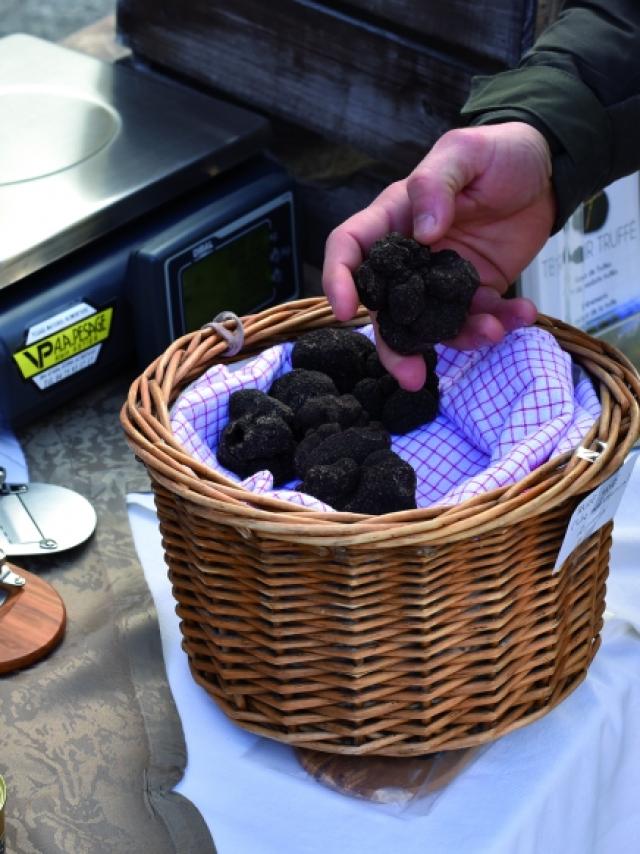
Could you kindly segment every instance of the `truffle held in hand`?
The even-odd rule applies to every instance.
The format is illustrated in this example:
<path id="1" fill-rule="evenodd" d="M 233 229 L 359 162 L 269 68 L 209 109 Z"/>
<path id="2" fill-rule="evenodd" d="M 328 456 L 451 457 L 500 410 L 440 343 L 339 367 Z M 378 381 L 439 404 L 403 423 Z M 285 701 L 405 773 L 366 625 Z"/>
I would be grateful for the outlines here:
<path id="1" fill-rule="evenodd" d="M 478 275 L 472 264 L 450 249 L 434 252 L 412 239 L 392 231 L 372 246 L 366 259 L 355 272 L 354 278 L 360 300 L 368 309 L 376 311 L 380 335 L 390 348 L 403 355 L 421 354 L 430 350 L 435 343 L 453 338 L 459 333 L 467 317 L 472 299 L 480 283 Z"/>

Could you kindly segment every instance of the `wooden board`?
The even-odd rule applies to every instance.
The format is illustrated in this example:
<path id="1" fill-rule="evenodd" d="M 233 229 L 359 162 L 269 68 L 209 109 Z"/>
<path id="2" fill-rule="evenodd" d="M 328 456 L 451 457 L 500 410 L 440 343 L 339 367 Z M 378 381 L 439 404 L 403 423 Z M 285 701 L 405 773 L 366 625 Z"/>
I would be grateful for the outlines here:
<path id="1" fill-rule="evenodd" d="M 120 37 L 138 58 L 193 81 L 204 89 L 228 95 L 245 105 L 302 126 L 336 142 L 348 144 L 404 171 L 416 165 L 433 141 L 456 122 L 474 74 L 490 69 L 461 44 L 430 44 L 428 37 L 405 26 L 393 29 L 384 21 L 363 18 L 358 9 L 348 9 L 345 5 L 287 0 L 266 4 L 258 0 L 222 0 L 213 5 L 207 0 L 192 0 L 186 8 L 182 0 L 118 0 L 117 27 Z M 455 19 L 447 12 L 443 19 L 443 27 Z M 491 23 L 500 31 L 501 16 Z M 498 59 L 490 67 L 504 66 Z"/>
<path id="2" fill-rule="evenodd" d="M 28 666 L 46 656 L 62 639 L 66 625 L 66 612 L 64 604 L 59 595 L 51 585 L 38 576 L 22 569 L 11 566 L 15 572 L 26 579 L 26 584 L 21 588 L 4 586 L 0 589 L 8 596 L 0 606 L 0 674 L 5 674 Z"/>
<path id="3" fill-rule="evenodd" d="M 477 755 L 479 748 L 469 748 L 460 750 L 439 752 L 431 755 L 413 757 L 355 756 L 325 753 L 306 749 L 296 749 L 296 755 L 302 767 L 319 782 L 336 791 L 377 803 L 406 804 L 415 798 L 430 795 L 448 785 Z"/>

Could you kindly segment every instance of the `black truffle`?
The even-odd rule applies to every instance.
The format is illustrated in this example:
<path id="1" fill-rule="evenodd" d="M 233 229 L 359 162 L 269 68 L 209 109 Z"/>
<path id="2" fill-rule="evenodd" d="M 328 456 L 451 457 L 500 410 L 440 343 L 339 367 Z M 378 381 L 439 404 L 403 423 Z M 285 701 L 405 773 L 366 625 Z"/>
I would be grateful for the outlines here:
<path id="1" fill-rule="evenodd" d="M 381 337 L 396 352 L 406 355 L 425 353 L 436 343 L 456 336 L 462 327 L 480 280 L 475 268 L 453 250 L 434 252 L 412 240 L 396 233 L 391 233 L 372 246 L 367 258 L 356 272 L 354 278 L 361 302 L 367 307 L 378 312 L 377 318 Z"/>
<path id="2" fill-rule="evenodd" d="M 381 450 L 371 454 L 364 460 L 360 470 L 360 476 L 358 486 L 353 496 L 344 507 L 345 511 L 372 515 L 414 509 L 416 505 L 415 495 L 417 483 L 415 471 L 410 464 L 402 460 L 395 452 L 388 450 Z"/>
<path id="3" fill-rule="evenodd" d="M 313 453 L 318 446 L 328 437 L 341 432 L 340 424 L 334 423 L 326 423 L 321 425 L 316 430 L 309 430 L 302 440 L 298 444 L 295 450 L 294 465 L 294 470 L 302 479 L 311 464 L 310 461 Z"/>
<path id="4" fill-rule="evenodd" d="M 360 472 L 360 466 L 353 460 L 349 458 L 343 458 L 331 464 L 310 466 L 300 486 L 301 491 L 313 496 L 337 510 L 342 510 L 354 493 L 358 484 Z"/>
<path id="5" fill-rule="evenodd" d="M 283 419 L 276 415 L 247 415 L 229 422 L 222 431 L 217 450 L 218 461 L 226 468 L 244 479 L 261 470 L 268 469 L 272 473 L 275 485 L 280 485 L 292 479 L 295 442 L 291 429 Z"/>
<path id="6" fill-rule="evenodd" d="M 326 395 L 307 399 L 301 407 L 295 412 L 294 427 L 296 434 L 303 437 L 309 429 L 314 429 L 325 423 L 338 423 L 342 429 L 355 425 L 364 425 L 368 419 L 367 415 L 359 401 L 352 394 L 345 394 L 340 396 Z"/>
<path id="7" fill-rule="evenodd" d="M 368 253 L 368 262 L 375 272 L 385 278 L 405 278 L 414 270 L 422 268 L 430 262 L 430 248 L 397 232 L 392 232 L 383 238 L 375 242 Z"/>
<path id="8" fill-rule="evenodd" d="M 375 450 L 386 449 L 390 448 L 391 442 L 389 434 L 381 425 L 373 423 L 363 427 L 351 427 L 343 431 L 335 431 L 323 437 L 319 442 L 315 441 L 317 431 L 311 431 L 298 446 L 295 457 L 295 470 L 297 475 L 304 479 L 309 468 L 316 465 L 329 465 L 343 458 L 349 458 L 359 464 Z M 325 429 L 331 425 L 324 425 Z"/>
<path id="9" fill-rule="evenodd" d="M 331 463 L 312 465 L 308 470 L 300 486 L 301 490 L 321 500 L 337 510 L 374 515 L 416 508 L 415 494 L 417 481 L 414 469 L 391 450 L 382 449 L 369 454 L 359 465 L 352 458 L 340 458 Z"/>
<path id="10" fill-rule="evenodd" d="M 232 393 L 229 398 L 229 420 L 235 420 L 244 416 L 275 415 L 280 416 L 286 423 L 292 424 L 294 415 L 293 410 L 275 398 L 256 389 L 242 389 Z"/>
<path id="11" fill-rule="evenodd" d="M 326 328 L 308 332 L 297 341 L 292 349 L 291 360 L 294 369 L 304 369 L 323 372 L 332 378 L 339 393 L 350 392 L 356 383 L 367 374 L 367 360 L 375 351 L 375 346 L 369 339 L 360 333 L 347 329 L 336 329 Z"/>
<path id="12" fill-rule="evenodd" d="M 366 377 L 379 378 L 387 373 L 379 358 L 377 351 L 376 351 L 367 358 L 366 365 Z"/>
<path id="13" fill-rule="evenodd" d="M 413 392 L 402 389 L 394 378 L 387 374 L 376 380 L 372 378 L 365 378 L 354 388 L 354 395 L 361 403 L 371 418 L 382 422 L 385 429 L 394 434 L 405 434 L 435 419 L 438 413 L 439 395 L 439 381 L 435 370 L 429 370 L 424 386 L 420 390 Z"/>
<path id="14" fill-rule="evenodd" d="M 371 419 L 377 421 L 381 420 L 384 404 L 388 398 L 399 386 L 396 380 L 389 373 L 385 373 L 377 378 L 369 377 L 360 381 L 353 390 L 353 394 L 368 414 Z"/>
<path id="15" fill-rule="evenodd" d="M 434 373 L 437 365 L 437 353 L 434 347 L 426 348 L 422 351 L 422 355 L 426 365 L 428 374 Z"/>
<path id="16" fill-rule="evenodd" d="M 431 254 L 431 265 L 428 272 L 427 281 L 429 296 L 445 301 L 460 302 L 468 307 L 479 284 L 479 277 L 473 265 L 453 250 L 445 249 Z"/>
<path id="17" fill-rule="evenodd" d="M 410 277 L 400 282 L 393 287 L 389 289 L 388 302 L 389 316 L 395 324 L 407 325 L 417 320 L 427 308 L 427 304 L 423 279 L 419 272 L 414 272 Z"/>
<path id="18" fill-rule="evenodd" d="M 323 373 L 315 370 L 299 369 L 293 369 L 280 377 L 273 382 L 269 390 L 269 394 L 289 407 L 295 412 L 310 398 L 326 395 L 338 395 L 337 389 L 330 377 Z"/>
<path id="19" fill-rule="evenodd" d="M 434 420 L 438 413 L 438 398 L 437 389 L 430 388 L 427 382 L 422 389 L 412 392 L 399 388 L 394 391 L 383 404 L 381 420 L 385 428 L 391 433 L 401 435 L 412 431 L 425 424 Z"/>
<path id="20" fill-rule="evenodd" d="M 395 323 L 389 314 L 385 312 L 379 312 L 377 318 L 379 333 L 387 345 L 394 351 L 403 355 L 418 355 L 431 350 L 433 346 L 433 340 L 426 340 L 420 325 L 424 318 L 428 320 L 430 316 L 428 312 L 415 323 L 415 327 Z M 437 324 L 438 319 L 436 314 L 433 321 Z M 429 335 L 433 331 L 429 327 L 428 331 Z"/>
<path id="21" fill-rule="evenodd" d="M 357 269 L 354 275 L 354 279 L 360 300 L 367 308 L 373 311 L 378 311 L 385 308 L 387 303 L 386 301 L 387 293 L 386 281 L 380 276 L 378 276 L 368 261 L 364 261 Z"/>

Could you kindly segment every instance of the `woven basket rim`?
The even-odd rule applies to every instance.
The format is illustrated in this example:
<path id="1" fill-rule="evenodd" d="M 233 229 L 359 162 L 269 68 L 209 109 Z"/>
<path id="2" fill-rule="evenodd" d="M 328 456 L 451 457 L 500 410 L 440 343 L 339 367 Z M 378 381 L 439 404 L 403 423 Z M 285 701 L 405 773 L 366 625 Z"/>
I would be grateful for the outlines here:
<path id="1" fill-rule="evenodd" d="M 536 325 L 554 335 L 562 348 L 586 369 L 599 389 L 602 412 L 581 445 L 594 453 L 591 461 L 573 451 L 555 457 L 512 486 L 498 488 L 453 506 L 437 506 L 378 516 L 314 511 L 265 495 L 256 495 L 190 456 L 172 435 L 169 412 L 172 403 L 184 388 L 216 362 L 230 363 L 247 357 L 272 344 L 291 339 L 307 331 L 328 326 L 362 326 L 370 320 L 364 308 L 348 323 L 337 322 L 325 297 L 290 302 L 241 319 L 245 343 L 237 357 L 225 358 L 227 342 L 213 329 L 195 331 L 176 340 L 133 381 L 119 417 L 132 451 L 144 463 L 151 477 L 189 503 L 193 511 L 248 532 L 261 532 L 275 538 L 334 548 L 375 544 L 383 548 L 418 545 L 426 547 L 444 540 L 448 542 L 473 537 L 553 508 L 560 502 L 594 489 L 620 467 L 640 434 L 640 376 L 632 363 L 615 347 L 557 319 L 540 314 Z"/>

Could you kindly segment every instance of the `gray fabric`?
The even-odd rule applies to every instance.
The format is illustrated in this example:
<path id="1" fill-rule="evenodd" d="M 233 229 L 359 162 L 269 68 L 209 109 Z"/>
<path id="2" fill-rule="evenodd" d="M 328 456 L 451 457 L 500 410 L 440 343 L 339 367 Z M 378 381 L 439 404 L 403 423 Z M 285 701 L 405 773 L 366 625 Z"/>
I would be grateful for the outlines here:
<path id="1" fill-rule="evenodd" d="M 155 609 L 131 540 L 125 501 L 127 491 L 148 489 L 147 475 L 127 446 L 117 416 L 126 394 L 128 383 L 123 378 L 99 389 L 24 430 L 19 436 L 28 459 L 31 480 L 66 485 L 90 499 L 98 514 L 98 528 L 89 543 L 57 556 L 19 559 L 16 563 L 48 580 L 58 591 L 67 607 L 67 632 L 61 645 L 45 660 L 0 680 L 0 772 L 8 783 L 7 850 L 21 854 L 109 854 L 113 852 L 204 854 L 216 851 L 206 825 L 193 804 L 170 790 L 182 777 L 186 761 L 185 739 L 166 678 Z"/>

